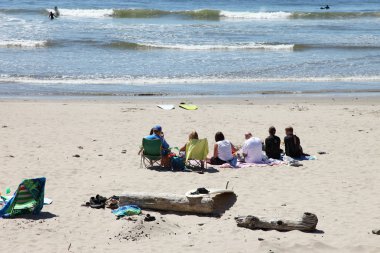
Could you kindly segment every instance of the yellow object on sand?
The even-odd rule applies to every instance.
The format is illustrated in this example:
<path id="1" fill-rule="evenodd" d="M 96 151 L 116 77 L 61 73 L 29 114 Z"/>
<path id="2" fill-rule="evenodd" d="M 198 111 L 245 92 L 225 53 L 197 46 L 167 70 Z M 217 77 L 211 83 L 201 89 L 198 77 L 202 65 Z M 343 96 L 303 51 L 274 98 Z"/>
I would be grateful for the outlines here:
<path id="1" fill-rule="evenodd" d="M 187 110 L 197 110 L 198 108 L 198 106 L 191 104 L 180 104 L 179 107 L 184 109 Z"/>

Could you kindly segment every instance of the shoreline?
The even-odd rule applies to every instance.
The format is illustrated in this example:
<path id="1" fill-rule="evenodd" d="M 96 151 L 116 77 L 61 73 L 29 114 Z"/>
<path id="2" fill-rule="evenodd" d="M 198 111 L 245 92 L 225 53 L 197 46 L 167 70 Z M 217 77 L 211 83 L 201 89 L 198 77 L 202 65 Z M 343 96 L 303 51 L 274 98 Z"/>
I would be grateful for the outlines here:
<path id="1" fill-rule="evenodd" d="M 256 98 L 263 97 L 350 97 L 354 96 L 369 97 L 380 97 L 380 83 L 376 82 L 319 82 L 240 82 L 236 83 L 232 82 L 222 83 L 199 83 L 178 84 L 170 82 L 159 84 L 93 84 L 89 83 L 85 84 L 46 84 L 24 83 L 8 83 L 0 82 L 0 98 L 37 98 L 41 99 L 50 98 L 90 98 L 111 99 L 148 97 L 163 98 L 174 98 L 189 97 L 193 98 L 204 97 L 204 98 L 235 97 L 243 98 L 252 97 Z"/>
<path id="2" fill-rule="evenodd" d="M 309 102 L 313 101 L 326 102 L 344 102 L 355 101 L 353 100 L 369 103 L 375 103 L 379 101 L 380 93 L 351 93 L 337 94 L 333 93 L 315 94 L 257 94 L 256 96 L 248 95 L 204 95 L 200 96 L 195 95 L 173 96 L 154 96 L 156 95 L 148 96 L 0 96 L 0 103 L 9 101 L 18 102 L 31 102 L 35 101 L 54 102 L 54 101 L 59 102 L 63 101 L 70 102 L 92 102 L 96 101 L 114 103 L 124 102 L 149 103 L 172 102 L 170 103 L 179 102 L 190 102 L 211 103 L 221 101 L 225 103 L 232 102 L 230 103 L 241 102 L 250 102 L 254 101 L 263 104 L 269 101 L 290 102 L 300 102 L 305 101 Z"/>

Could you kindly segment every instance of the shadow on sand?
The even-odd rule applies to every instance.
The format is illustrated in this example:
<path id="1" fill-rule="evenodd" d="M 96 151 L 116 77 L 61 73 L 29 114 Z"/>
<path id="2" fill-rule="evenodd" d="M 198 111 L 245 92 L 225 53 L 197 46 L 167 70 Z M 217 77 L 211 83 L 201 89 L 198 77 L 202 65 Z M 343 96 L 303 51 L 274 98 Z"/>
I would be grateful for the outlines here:
<path id="1" fill-rule="evenodd" d="M 36 220 L 46 220 L 58 217 L 60 217 L 52 213 L 48 212 L 41 212 L 38 214 L 26 214 L 18 215 L 14 217 L 10 217 L 10 219 L 19 219 Z"/>
<path id="2" fill-rule="evenodd" d="M 185 173 L 194 172 L 199 174 L 210 173 L 218 173 L 219 171 L 213 167 L 209 167 L 206 169 L 202 169 L 199 167 L 187 167 L 187 170 L 181 171 L 183 170 L 173 170 L 170 168 L 166 168 L 158 166 L 154 166 L 152 167 L 148 167 L 147 169 L 159 172 L 164 172 L 181 173 Z"/>

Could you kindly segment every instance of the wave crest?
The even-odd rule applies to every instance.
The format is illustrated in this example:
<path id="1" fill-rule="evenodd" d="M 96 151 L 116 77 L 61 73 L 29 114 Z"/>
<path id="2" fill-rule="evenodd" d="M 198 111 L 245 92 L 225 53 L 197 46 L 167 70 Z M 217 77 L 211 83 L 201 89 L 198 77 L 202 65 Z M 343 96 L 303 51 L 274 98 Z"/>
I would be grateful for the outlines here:
<path id="1" fill-rule="evenodd" d="M 182 10 L 176 11 L 153 9 L 64 9 L 60 9 L 60 14 L 65 17 L 103 18 L 107 17 L 122 18 L 157 18 L 169 15 L 175 15 L 187 18 L 210 20 L 233 19 L 271 20 L 288 19 L 343 19 L 366 18 L 380 18 L 380 12 L 376 11 L 360 12 L 335 12 L 327 11 L 305 12 L 287 12 L 283 11 L 267 12 L 241 11 L 214 10 L 210 9 L 192 10 Z M 33 13 L 46 15 L 52 9 L 0 9 L 0 13 L 11 14 Z"/>
<path id="2" fill-rule="evenodd" d="M 139 50 L 158 49 L 186 50 L 192 51 L 215 50 L 257 50 L 280 51 L 293 51 L 295 44 L 279 44 L 257 43 L 248 43 L 225 45 L 221 44 L 211 45 L 198 45 L 192 44 L 194 45 L 182 44 L 155 44 L 145 43 L 147 44 L 128 42 L 113 42 L 105 46 L 110 47 L 124 49 L 131 49 L 131 50 L 135 49 Z"/>
<path id="3" fill-rule="evenodd" d="M 60 16 L 67 17 L 96 18 L 100 18 L 109 17 L 113 15 L 114 11 L 113 9 L 59 9 L 60 15 Z M 55 10 L 50 9 L 46 9 L 47 12 L 53 11 Z"/>
<path id="4" fill-rule="evenodd" d="M 135 49 L 137 50 L 150 49 L 151 47 L 147 45 L 132 42 L 118 41 L 117 42 L 113 42 L 105 45 L 107 47 L 122 49 L 131 49 L 131 50 Z"/>
<path id="5" fill-rule="evenodd" d="M 204 20 L 236 19 L 267 20 L 296 19 L 341 19 L 364 18 L 375 18 L 380 17 L 380 12 L 292 12 L 286 12 L 282 11 L 272 12 L 242 12 L 206 9 L 182 11 L 173 11 L 153 9 L 60 9 L 61 15 L 63 16 L 95 18 L 107 17 L 122 18 L 157 18 L 169 15 L 175 15 L 190 18 Z"/>
<path id="6" fill-rule="evenodd" d="M 239 12 L 225 11 L 221 11 L 220 14 L 221 17 L 235 19 L 284 19 L 289 18 L 292 14 L 293 13 L 279 11 L 281 12 Z"/>
<path id="7" fill-rule="evenodd" d="M 119 9 L 117 10 L 113 10 L 113 12 L 111 16 L 118 18 L 147 18 L 160 17 L 166 15 L 168 15 L 172 12 L 168 11 L 159 10 L 151 9 Z"/>
<path id="8" fill-rule="evenodd" d="M 37 48 L 50 46 L 52 44 L 48 41 L 46 41 L 40 40 L 42 41 L 36 40 L 2 40 L 4 41 L 0 41 L 0 47 L 11 48 Z"/>
<path id="9" fill-rule="evenodd" d="M 170 11 L 151 9 L 117 9 L 119 10 L 114 10 L 112 16 L 118 18 L 153 18 L 160 17 L 168 15 L 177 15 L 197 19 L 205 19 L 216 20 L 220 18 L 220 10 L 209 10 L 205 9 L 203 10 L 181 11 Z"/>

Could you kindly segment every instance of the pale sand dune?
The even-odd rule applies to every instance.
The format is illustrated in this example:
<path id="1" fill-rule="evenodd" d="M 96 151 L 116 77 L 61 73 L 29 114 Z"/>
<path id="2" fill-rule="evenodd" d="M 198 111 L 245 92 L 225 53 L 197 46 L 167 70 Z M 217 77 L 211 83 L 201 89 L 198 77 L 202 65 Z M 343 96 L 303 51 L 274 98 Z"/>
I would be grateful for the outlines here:
<path id="1" fill-rule="evenodd" d="M 292 102 L 285 99 L 258 100 L 228 99 L 193 99 L 201 108 L 197 111 L 186 111 L 178 108 L 172 111 L 159 110 L 156 103 L 177 103 L 181 100 L 153 99 L 106 101 L 0 101 L 0 126 L 8 126 L 0 129 L 0 188 L 3 193 L 8 185 L 14 190 L 23 178 L 47 176 L 46 196 L 54 200 L 52 205 L 44 207 L 41 218 L 0 220 L 0 252 L 114 252 L 121 251 L 162 252 L 380 252 L 380 237 L 371 234 L 371 229 L 380 228 L 380 177 L 378 160 L 380 153 L 380 102 L 379 98 L 367 99 L 296 99 Z M 154 124 L 161 124 L 168 142 L 173 146 L 180 146 L 184 144 L 190 131 L 196 129 L 201 137 L 207 137 L 212 146 L 214 133 L 220 129 L 234 144 L 242 144 L 244 132 L 249 131 L 265 139 L 269 125 L 275 125 L 281 138 L 285 126 L 292 125 L 300 137 L 305 150 L 313 155 L 322 150 L 329 153 L 325 155 L 317 155 L 319 160 L 303 162 L 304 166 L 296 168 L 286 166 L 237 169 L 220 169 L 218 173 L 183 173 L 161 172 L 139 169 L 140 160 L 137 154 L 141 139 Z M 199 186 L 223 188 L 228 180 L 238 196 L 236 204 L 220 218 L 151 213 L 156 216 L 157 222 L 140 224 L 139 221 L 116 220 L 109 210 L 95 210 L 79 206 L 97 193 L 107 196 L 129 191 L 168 192 L 181 194 Z M 234 216 L 248 214 L 273 216 L 304 211 L 314 212 L 319 218 L 318 228 L 325 233 L 304 233 L 296 231 L 285 233 L 274 231 L 253 231 L 236 227 Z M 127 150 L 126 154 L 120 153 L 123 149 Z"/>

